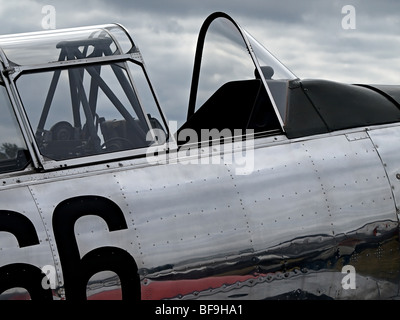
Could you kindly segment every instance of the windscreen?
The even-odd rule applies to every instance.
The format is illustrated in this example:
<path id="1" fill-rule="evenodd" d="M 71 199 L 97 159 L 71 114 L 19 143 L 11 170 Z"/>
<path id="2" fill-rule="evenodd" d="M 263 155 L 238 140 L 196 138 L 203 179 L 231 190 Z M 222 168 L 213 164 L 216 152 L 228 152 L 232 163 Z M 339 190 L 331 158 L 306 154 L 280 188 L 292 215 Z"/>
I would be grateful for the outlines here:
<path id="1" fill-rule="evenodd" d="M 256 75 L 264 80 L 269 89 L 280 114 L 282 119 L 286 119 L 287 95 L 288 85 L 288 81 L 297 79 L 297 76 L 294 74 L 275 57 L 268 50 L 246 31 L 244 31 L 250 44 L 261 71 L 261 76 L 256 70 Z"/>

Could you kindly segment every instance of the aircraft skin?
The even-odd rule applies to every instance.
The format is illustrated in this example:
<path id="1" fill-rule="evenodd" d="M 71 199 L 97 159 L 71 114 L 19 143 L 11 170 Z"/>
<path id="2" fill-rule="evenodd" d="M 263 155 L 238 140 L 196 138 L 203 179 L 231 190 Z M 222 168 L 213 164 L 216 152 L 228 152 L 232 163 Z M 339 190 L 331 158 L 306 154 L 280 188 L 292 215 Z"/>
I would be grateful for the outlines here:
<path id="1" fill-rule="evenodd" d="M 231 17 L 217 12 L 207 19 L 201 30 L 195 64 L 187 122 L 177 130 L 170 129 L 158 104 L 157 125 L 140 99 L 136 101 L 126 84 L 134 78 L 127 70 L 140 66 L 145 80 L 149 79 L 140 53 L 134 45 L 125 50 L 122 45 L 111 54 L 105 53 L 117 32 L 132 41 L 121 26 L 115 25 L 77 30 L 91 36 L 82 42 L 69 38 L 68 30 L 61 30 L 56 53 L 61 58 L 40 62 L 19 63 L 15 43 L 22 39 L 37 46 L 43 44 L 37 38 L 47 40 L 49 33 L 16 35 L 0 38 L 3 100 L 1 104 L 10 106 L 23 140 L 14 143 L 23 151 L 0 163 L 0 298 L 41 300 L 132 299 L 390 299 L 398 297 L 400 272 L 398 207 L 400 199 L 399 143 L 400 139 L 399 86 L 355 86 L 326 81 L 290 79 L 273 83 L 265 74 L 251 39 Z M 249 49 L 248 55 L 258 72 L 253 79 L 235 79 L 211 90 L 214 94 L 196 111 L 197 89 L 202 83 L 201 63 L 206 63 L 206 35 L 216 26 L 229 27 Z M 107 87 L 115 88 L 105 80 L 108 73 L 117 79 L 112 83 L 121 85 L 119 96 L 126 94 L 125 104 L 140 105 L 144 113 L 135 108 L 136 117 L 149 129 L 151 142 L 136 148 L 126 145 L 128 135 L 113 136 L 108 140 L 104 132 L 111 128 L 123 128 L 121 122 L 102 119 L 103 101 L 111 101 L 127 122 L 133 120 Z M 71 138 L 66 124 L 56 133 L 46 126 L 53 116 L 51 112 L 61 84 L 67 84 L 65 100 L 72 105 L 75 133 L 79 131 L 79 138 Z M 260 124 L 260 105 L 268 107 L 274 119 Z M 276 93 L 279 82 L 285 84 L 285 112 Z M 211 133 L 215 127 L 218 137 L 195 140 L 193 133 Z M 256 93 L 247 114 L 240 111 L 253 89 Z M 168 141 L 157 141 L 161 126 L 169 136 Z M 96 144 L 93 134 L 100 135 L 100 126 L 104 137 Z M 29 103 L 36 106 L 36 96 L 40 97 L 40 107 L 30 108 Z M 227 99 L 221 111 L 216 110 L 223 99 Z M 85 128 L 83 118 L 92 120 Z M 43 87 L 38 79 L 48 79 Z M 239 114 L 237 122 L 228 122 Z M 57 133 L 66 138 L 56 140 Z M 155 93 L 149 81 L 149 92 Z M 92 102 L 97 93 L 98 103 Z"/>

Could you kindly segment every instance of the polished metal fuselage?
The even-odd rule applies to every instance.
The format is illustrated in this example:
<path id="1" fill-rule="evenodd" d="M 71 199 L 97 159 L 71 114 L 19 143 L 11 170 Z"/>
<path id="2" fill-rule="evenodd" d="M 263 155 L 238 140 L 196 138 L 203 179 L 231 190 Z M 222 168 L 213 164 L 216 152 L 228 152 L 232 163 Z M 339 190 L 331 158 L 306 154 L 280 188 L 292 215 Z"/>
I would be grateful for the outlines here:
<path id="1" fill-rule="evenodd" d="M 284 135 L 255 138 L 252 148 L 236 152 L 252 154 L 254 162 L 246 174 L 236 174 L 238 163 L 225 161 L 219 163 L 184 161 L 181 154 L 173 161 L 148 162 L 147 157 L 48 172 L 11 176 L 0 181 L 0 201 L 3 211 L 16 212 L 32 224 L 31 233 L 37 234 L 37 241 L 28 239 L 26 231 L 20 233 L 0 232 L 0 266 L 26 264 L 41 269 L 45 266 L 54 266 L 53 299 L 70 298 L 68 286 L 80 272 L 78 267 L 73 273 L 67 259 L 74 260 L 83 269 L 94 253 L 109 248 L 122 249 L 137 265 L 142 299 L 264 299 L 269 298 L 292 299 L 302 298 L 369 299 L 388 299 L 398 296 L 400 267 L 398 207 L 399 193 L 400 126 L 396 124 L 346 130 L 328 134 L 290 140 Z M 112 273 L 101 272 L 89 281 L 86 294 L 88 298 L 119 291 L 125 284 Z M 112 218 L 99 213 L 102 203 L 114 205 L 124 223 L 112 227 Z M 212 156 L 222 160 L 233 155 L 214 148 L 200 148 L 198 153 L 202 159 Z M 72 217 L 74 210 L 68 203 L 80 202 L 85 206 L 85 201 L 90 202 L 85 212 Z M 343 266 L 353 266 L 353 288 L 342 282 L 348 275 Z M 15 297 L 21 291 L 13 288 L 2 295 L 6 298 Z M 65 225 L 72 225 L 72 232 L 61 228 Z M 93 205 L 97 200 L 101 205 Z"/>

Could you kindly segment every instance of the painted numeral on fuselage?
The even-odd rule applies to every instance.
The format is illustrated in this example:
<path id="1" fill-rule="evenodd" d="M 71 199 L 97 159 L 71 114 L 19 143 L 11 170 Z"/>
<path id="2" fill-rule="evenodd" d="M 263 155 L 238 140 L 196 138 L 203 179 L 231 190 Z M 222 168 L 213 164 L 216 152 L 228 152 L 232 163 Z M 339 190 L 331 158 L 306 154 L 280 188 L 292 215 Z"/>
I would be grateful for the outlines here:
<path id="1" fill-rule="evenodd" d="M 102 271 L 113 271 L 119 276 L 121 283 L 122 299 L 140 299 L 140 283 L 137 271 L 137 266 L 132 256 L 126 251 L 120 248 L 114 247 L 103 247 L 97 248 L 89 252 L 81 259 L 74 231 L 75 222 L 81 217 L 89 215 L 94 215 L 102 218 L 106 222 L 110 232 L 120 230 L 127 229 L 127 225 L 122 211 L 115 203 L 108 199 L 95 196 L 80 196 L 63 201 L 56 208 L 53 215 L 53 228 L 59 254 L 63 271 L 66 298 L 76 300 L 86 300 L 86 286 L 90 278 L 95 274 Z"/>
<path id="2" fill-rule="evenodd" d="M 12 288 L 21 287 L 27 290 L 31 298 L 37 300 L 52 300 L 52 294 L 51 290 L 46 290 L 42 287 L 41 283 L 44 276 L 40 268 L 26 263 L 13 263 L 0 267 L 0 294 L 7 290 Z M 9 232 L 15 236 L 19 244 L 20 248 L 37 245 L 40 243 L 34 226 L 30 220 L 25 216 L 17 212 L 6 210 L 0 210 L 0 231 Z"/>
<path id="3" fill-rule="evenodd" d="M 53 231 L 60 257 L 64 280 L 65 295 L 67 299 L 76 300 L 86 300 L 86 287 L 90 278 L 97 273 L 103 271 L 111 271 L 117 274 L 120 280 L 123 299 L 140 299 L 140 282 L 136 263 L 132 256 L 125 250 L 111 246 L 100 247 L 92 250 L 81 258 L 74 230 L 75 222 L 81 217 L 89 215 L 97 216 L 103 219 L 106 223 L 110 232 L 128 229 L 122 210 L 112 201 L 103 197 L 93 196 L 79 196 L 61 202 L 55 209 L 53 215 Z M 0 293 L 12 288 L 21 287 L 27 290 L 33 300 L 52 300 L 52 291 L 42 286 L 42 281 L 45 275 L 40 268 L 26 263 L 14 263 L 0 267 Z M 17 212 L 5 210 L 0 210 L 0 231 L 9 232 L 15 236 L 20 248 L 37 245 L 40 243 L 35 227 L 29 218 Z"/>

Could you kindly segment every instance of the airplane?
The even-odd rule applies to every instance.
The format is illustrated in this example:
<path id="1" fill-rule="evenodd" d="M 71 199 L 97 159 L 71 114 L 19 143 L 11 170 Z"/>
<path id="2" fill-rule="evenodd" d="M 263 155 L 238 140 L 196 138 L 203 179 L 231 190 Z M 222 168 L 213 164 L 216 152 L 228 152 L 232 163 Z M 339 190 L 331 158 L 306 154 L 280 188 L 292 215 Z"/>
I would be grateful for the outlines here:
<path id="1" fill-rule="evenodd" d="M 400 262 L 399 245 L 400 164 L 400 85 L 347 84 L 326 80 L 300 79 L 227 14 L 217 11 L 206 19 L 199 33 L 186 121 L 180 126 L 166 118 L 138 47 L 126 29 L 118 24 L 41 31 L 0 37 L 0 228 L 0 299 L 65 300 L 122 299 L 126 300 L 295 299 L 394 299 L 399 297 Z"/>

